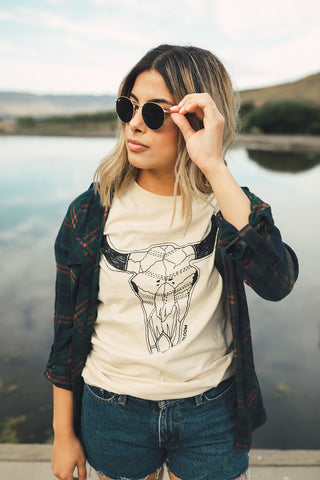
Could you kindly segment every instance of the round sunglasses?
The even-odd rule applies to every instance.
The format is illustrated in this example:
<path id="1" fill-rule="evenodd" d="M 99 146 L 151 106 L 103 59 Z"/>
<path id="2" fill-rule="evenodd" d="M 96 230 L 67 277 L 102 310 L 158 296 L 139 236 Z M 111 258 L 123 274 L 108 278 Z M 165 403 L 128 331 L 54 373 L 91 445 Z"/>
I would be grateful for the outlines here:
<path id="1" fill-rule="evenodd" d="M 153 102 L 149 102 L 145 103 L 142 107 L 137 104 L 132 102 L 129 98 L 124 96 L 120 96 L 116 101 L 116 111 L 119 118 L 123 123 L 129 123 L 139 108 L 142 108 L 142 116 L 144 121 L 148 128 L 153 130 L 157 130 L 164 124 L 165 115 L 172 113 L 158 104 Z"/>

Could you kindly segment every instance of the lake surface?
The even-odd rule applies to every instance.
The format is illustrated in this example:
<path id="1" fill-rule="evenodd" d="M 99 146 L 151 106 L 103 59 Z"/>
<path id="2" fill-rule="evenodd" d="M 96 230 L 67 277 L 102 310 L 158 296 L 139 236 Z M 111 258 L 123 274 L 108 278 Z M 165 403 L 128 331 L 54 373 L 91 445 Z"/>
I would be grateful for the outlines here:
<path id="1" fill-rule="evenodd" d="M 52 339 L 55 265 L 53 251 L 54 239 L 69 203 L 91 183 L 92 175 L 100 160 L 114 144 L 114 139 L 90 138 L 15 137 L 0 137 L 1 176 L 0 180 L 1 210 L 0 237 L 1 259 L 0 290 L 0 442 L 9 441 L 43 443 L 51 440 L 51 384 L 42 376 Z M 254 448 L 320 449 L 320 373 L 320 325 L 319 276 L 317 270 L 320 258 L 319 240 L 320 236 L 319 210 L 320 202 L 320 156 L 304 155 L 289 155 L 266 152 L 249 152 L 242 148 L 235 148 L 228 155 L 228 165 L 239 184 L 247 186 L 271 205 L 275 221 L 281 230 L 283 239 L 293 247 L 300 261 L 300 276 L 293 292 L 283 301 L 275 303 L 265 301 L 248 289 L 256 365 L 269 417 L 268 424 L 254 434 Z"/>

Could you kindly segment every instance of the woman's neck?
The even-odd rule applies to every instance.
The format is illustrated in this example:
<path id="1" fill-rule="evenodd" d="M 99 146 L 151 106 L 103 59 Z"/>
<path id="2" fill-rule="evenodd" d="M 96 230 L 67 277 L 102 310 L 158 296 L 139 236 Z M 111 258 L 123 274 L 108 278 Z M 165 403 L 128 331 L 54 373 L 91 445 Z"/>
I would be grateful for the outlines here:
<path id="1" fill-rule="evenodd" d="M 175 181 L 174 176 L 172 172 L 159 176 L 159 173 L 148 170 L 140 170 L 136 181 L 140 187 L 150 192 L 158 195 L 169 196 L 174 196 L 174 185 Z"/>

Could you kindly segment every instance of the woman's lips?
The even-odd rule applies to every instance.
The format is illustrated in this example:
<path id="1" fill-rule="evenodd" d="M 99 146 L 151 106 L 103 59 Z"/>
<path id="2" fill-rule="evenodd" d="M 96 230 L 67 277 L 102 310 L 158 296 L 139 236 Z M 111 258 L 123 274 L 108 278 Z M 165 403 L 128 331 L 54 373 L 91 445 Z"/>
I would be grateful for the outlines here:
<path id="1" fill-rule="evenodd" d="M 149 147 L 136 140 L 132 139 L 129 138 L 127 141 L 128 149 L 131 151 L 137 152 L 141 152 L 147 150 Z"/>

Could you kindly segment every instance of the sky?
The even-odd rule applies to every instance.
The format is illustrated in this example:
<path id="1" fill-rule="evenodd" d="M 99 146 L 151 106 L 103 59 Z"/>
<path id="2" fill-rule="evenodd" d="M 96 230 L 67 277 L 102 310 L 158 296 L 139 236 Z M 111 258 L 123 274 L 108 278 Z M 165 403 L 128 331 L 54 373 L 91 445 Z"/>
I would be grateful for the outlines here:
<path id="1" fill-rule="evenodd" d="M 255 88 L 292 81 L 320 71 L 320 37 L 319 30 L 320 0 L 89 0 L 0 0 L 0 90 L 38 93 L 95 94 L 116 94 L 121 80 L 130 68 L 150 49 L 162 43 L 193 45 L 211 50 L 221 59 L 231 76 L 235 89 Z"/>

